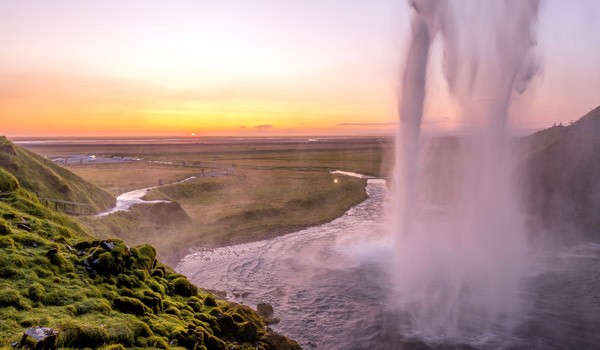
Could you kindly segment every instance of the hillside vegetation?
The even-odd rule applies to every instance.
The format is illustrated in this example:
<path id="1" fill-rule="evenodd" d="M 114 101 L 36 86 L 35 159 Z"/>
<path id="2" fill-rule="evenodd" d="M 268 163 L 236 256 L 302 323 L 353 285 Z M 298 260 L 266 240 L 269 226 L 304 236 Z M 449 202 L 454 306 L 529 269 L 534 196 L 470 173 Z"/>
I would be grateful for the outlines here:
<path id="1" fill-rule="evenodd" d="M 92 237 L 79 225 L 70 218 L 41 205 L 36 195 L 21 186 L 20 181 L 35 185 L 38 189 L 45 188 L 43 174 L 29 173 L 30 178 L 24 178 L 23 166 L 18 162 L 19 168 L 0 166 L 0 296 L 0 348 L 7 348 L 11 345 L 27 348 L 109 348 L 114 349 L 138 347 L 149 348 L 224 349 L 298 349 L 298 344 L 269 330 L 260 316 L 248 307 L 228 302 L 198 288 L 181 275 L 156 260 L 156 250 L 150 245 L 129 247 L 119 240 L 99 240 Z M 51 336 L 36 345 L 33 337 L 23 337 L 24 333 L 42 329 L 37 327 L 46 327 Z"/>
<path id="2" fill-rule="evenodd" d="M 574 232 L 582 232 L 588 237 L 599 238 L 600 228 L 600 106 L 569 126 L 556 126 L 543 130 L 524 139 L 523 146 L 528 153 L 523 162 L 525 171 L 525 198 L 530 212 L 542 227 L 568 235 Z"/>
<path id="3" fill-rule="evenodd" d="M 95 211 L 101 211 L 115 204 L 115 199 L 107 192 L 82 179 L 82 178 L 44 158 L 12 143 L 0 135 L 0 167 L 15 175 L 19 180 L 22 187 L 41 196 L 61 200 L 83 203 L 91 205 Z"/>

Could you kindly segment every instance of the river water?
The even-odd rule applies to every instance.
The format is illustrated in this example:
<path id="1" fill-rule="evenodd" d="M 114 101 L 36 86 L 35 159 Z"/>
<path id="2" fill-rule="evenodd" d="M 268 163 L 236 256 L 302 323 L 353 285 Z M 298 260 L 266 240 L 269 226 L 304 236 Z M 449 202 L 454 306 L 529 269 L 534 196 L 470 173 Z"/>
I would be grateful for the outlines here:
<path id="1" fill-rule="evenodd" d="M 253 307 L 262 302 L 271 303 L 280 322 L 272 328 L 298 341 L 306 349 L 427 349 L 431 348 L 454 349 L 600 349 L 600 245 L 587 243 L 549 253 L 537 254 L 522 293 L 523 303 L 522 317 L 511 331 L 492 329 L 483 333 L 460 338 L 421 338 L 417 332 L 404 332 L 402 313 L 392 306 L 393 286 L 390 282 L 387 267 L 392 259 L 391 244 L 386 234 L 386 186 L 384 180 L 370 179 L 367 186 L 368 199 L 352 208 L 343 216 L 329 223 L 265 241 L 200 251 L 186 256 L 176 268 L 201 287 L 226 291 L 229 299 Z"/>
<path id="2" fill-rule="evenodd" d="M 155 188 L 161 187 L 163 185 L 145 188 L 138 189 L 123 193 L 117 196 L 115 206 L 95 215 L 99 217 L 106 216 L 113 213 L 120 211 L 125 211 L 129 210 L 132 206 L 142 204 L 163 203 L 167 203 L 171 201 L 165 200 L 146 200 L 142 199 L 149 191 Z M 194 176 L 172 183 L 175 184 L 184 183 L 192 180 L 198 178 L 195 176 Z"/>

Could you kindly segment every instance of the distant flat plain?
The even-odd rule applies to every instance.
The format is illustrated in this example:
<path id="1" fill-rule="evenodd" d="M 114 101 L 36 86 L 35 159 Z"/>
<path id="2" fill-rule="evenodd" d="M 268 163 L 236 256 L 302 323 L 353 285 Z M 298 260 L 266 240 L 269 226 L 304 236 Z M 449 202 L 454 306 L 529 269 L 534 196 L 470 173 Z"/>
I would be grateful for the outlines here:
<path id="1" fill-rule="evenodd" d="M 113 163 L 97 163 L 69 164 L 64 166 L 83 178 L 115 195 L 136 189 L 164 185 L 148 191 L 147 199 L 166 199 L 177 201 L 189 216 L 190 221 L 177 224 L 162 225 L 143 217 L 139 212 L 114 214 L 105 219 L 85 217 L 79 220 L 102 237 L 118 236 L 131 244 L 150 243 L 157 247 L 161 256 L 173 264 L 191 248 L 232 244 L 268 238 L 332 220 L 366 198 L 366 180 L 330 173 L 334 170 L 350 171 L 376 177 L 386 177 L 391 169 L 393 142 L 389 138 L 373 137 L 369 138 L 261 138 L 160 139 L 156 138 L 132 139 L 63 139 L 26 141 L 17 140 L 22 146 L 51 159 L 79 156 L 138 159 Z M 175 183 L 191 177 L 195 178 L 182 183 Z"/>

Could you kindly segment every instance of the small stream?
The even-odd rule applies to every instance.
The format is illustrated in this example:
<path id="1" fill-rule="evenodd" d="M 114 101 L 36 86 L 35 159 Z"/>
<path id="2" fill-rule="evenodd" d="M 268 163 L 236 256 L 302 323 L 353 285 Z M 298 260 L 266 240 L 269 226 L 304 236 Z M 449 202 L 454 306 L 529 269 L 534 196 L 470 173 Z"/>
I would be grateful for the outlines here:
<path id="1" fill-rule="evenodd" d="M 116 201 L 116 205 L 113 207 L 96 215 L 98 217 L 102 217 L 120 211 L 127 211 L 131 207 L 135 205 L 141 204 L 162 203 L 168 203 L 168 200 L 151 200 L 151 201 L 142 199 L 147 193 L 149 191 L 155 188 L 162 187 L 160 186 L 152 186 L 154 187 L 149 187 L 135 190 L 127 192 L 117 196 Z M 187 178 L 183 180 L 172 183 L 173 184 L 183 183 L 197 178 L 196 176 L 192 176 Z"/>

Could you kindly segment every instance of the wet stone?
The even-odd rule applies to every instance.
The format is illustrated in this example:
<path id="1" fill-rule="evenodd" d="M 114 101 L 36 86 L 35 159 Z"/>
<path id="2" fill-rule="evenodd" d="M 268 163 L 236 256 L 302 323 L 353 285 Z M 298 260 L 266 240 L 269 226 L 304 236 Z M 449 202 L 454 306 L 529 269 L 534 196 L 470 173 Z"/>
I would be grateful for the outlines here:
<path id="1" fill-rule="evenodd" d="M 265 303 L 259 303 L 257 306 L 257 311 L 259 314 L 260 315 L 266 317 L 272 316 L 274 312 L 273 306 L 271 304 Z"/>
<path id="2" fill-rule="evenodd" d="M 15 226 L 17 226 L 17 228 L 30 232 L 32 231 L 32 228 L 26 224 L 22 223 L 19 223 Z"/>
<path id="3" fill-rule="evenodd" d="M 109 241 L 102 241 L 100 245 L 103 249 L 110 251 L 112 251 L 114 248 L 115 244 L 113 242 Z"/>
<path id="4" fill-rule="evenodd" d="M 57 347 L 57 342 L 59 331 L 51 328 L 45 327 L 34 327 L 25 331 L 21 340 L 20 345 L 21 347 L 33 349 L 37 350 L 56 349 Z"/>

